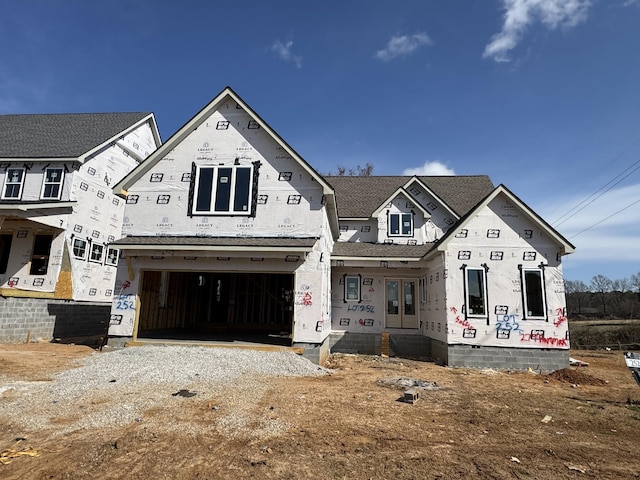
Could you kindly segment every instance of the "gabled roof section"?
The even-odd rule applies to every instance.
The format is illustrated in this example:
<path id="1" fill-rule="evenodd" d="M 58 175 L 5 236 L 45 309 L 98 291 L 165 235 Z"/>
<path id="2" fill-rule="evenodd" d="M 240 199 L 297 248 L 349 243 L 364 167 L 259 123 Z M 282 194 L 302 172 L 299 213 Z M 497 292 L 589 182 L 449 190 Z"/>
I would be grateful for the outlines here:
<path id="1" fill-rule="evenodd" d="M 425 210 L 420 204 L 413 199 L 413 196 L 402 187 L 399 187 L 395 192 L 379 205 L 377 209 L 372 213 L 372 216 L 378 216 L 383 209 L 391 202 L 396 198 L 401 195 L 414 204 L 415 208 L 419 209 L 423 213 L 425 217 L 429 217 L 430 213 Z"/>
<path id="2" fill-rule="evenodd" d="M 325 177 L 335 189 L 336 193 L 340 218 L 355 218 L 364 219 L 371 218 L 374 211 L 399 188 L 404 186 L 415 177 L 431 192 L 440 199 L 460 218 L 464 215 L 493 190 L 494 186 L 488 176 L 481 176 L 332 176 Z"/>
<path id="3" fill-rule="evenodd" d="M 456 220 L 459 219 L 459 215 L 441 199 L 440 199 L 438 195 L 434 192 L 417 177 L 413 177 L 405 184 L 404 188 L 409 189 L 412 184 L 416 183 L 430 195 L 440 203 L 447 210 L 449 214 L 453 216 Z"/>
<path id="4" fill-rule="evenodd" d="M 148 157 L 148 159 L 120 181 L 113 189 L 118 194 L 126 190 L 140 178 L 144 176 L 152 167 L 172 150 L 205 121 L 229 98 L 234 101 L 255 121 L 298 163 L 322 186 L 325 194 L 333 195 L 334 191 L 331 185 L 314 169 L 289 145 L 250 107 L 228 86 L 167 140 L 164 144 Z"/>
<path id="5" fill-rule="evenodd" d="M 561 248 L 561 255 L 569 254 L 575 252 L 575 246 L 571 243 L 534 211 L 504 185 L 502 183 L 473 208 L 467 212 L 463 218 L 455 225 L 436 243 L 436 247 L 428 253 L 425 257 L 430 257 L 433 252 L 440 252 L 445 250 L 447 244 L 466 224 L 479 211 L 488 206 L 490 202 L 500 195 L 504 195 L 525 215 L 529 217 L 531 221 L 538 224 L 550 237 L 556 241 Z"/>
<path id="6" fill-rule="evenodd" d="M 79 113 L 57 114 L 22 114 L 0 115 L 0 158 L 15 159 L 76 159 L 103 146 L 116 139 L 126 131 L 151 119 L 157 145 L 161 144 L 153 114 L 148 112 L 136 112 L 134 113 Z"/>

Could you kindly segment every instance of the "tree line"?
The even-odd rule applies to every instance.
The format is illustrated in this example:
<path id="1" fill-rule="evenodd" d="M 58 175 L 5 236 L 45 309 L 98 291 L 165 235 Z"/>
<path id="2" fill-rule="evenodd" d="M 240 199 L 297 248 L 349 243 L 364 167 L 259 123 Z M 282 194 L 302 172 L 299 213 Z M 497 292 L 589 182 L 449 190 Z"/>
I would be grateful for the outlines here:
<path id="1" fill-rule="evenodd" d="M 564 280 L 567 306 L 567 316 L 574 318 L 588 317 L 597 318 L 640 318 L 640 273 L 627 278 L 613 280 L 603 275 L 595 275 L 587 285 L 584 281 Z"/>

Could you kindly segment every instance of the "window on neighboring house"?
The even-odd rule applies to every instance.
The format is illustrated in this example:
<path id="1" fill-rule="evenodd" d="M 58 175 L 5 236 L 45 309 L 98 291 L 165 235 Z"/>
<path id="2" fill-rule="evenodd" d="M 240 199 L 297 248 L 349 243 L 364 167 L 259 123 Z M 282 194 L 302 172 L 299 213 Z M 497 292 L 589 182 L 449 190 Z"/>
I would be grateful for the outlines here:
<path id="1" fill-rule="evenodd" d="M 87 241 L 83 239 L 75 238 L 73 241 L 73 253 L 76 258 L 86 259 L 87 249 Z"/>
<path id="2" fill-rule="evenodd" d="M 487 304 L 486 300 L 487 296 L 486 287 L 486 270 L 483 268 L 466 268 L 465 271 L 466 308 L 467 316 L 472 317 L 487 317 Z"/>
<path id="3" fill-rule="evenodd" d="M 250 214 L 252 197 L 252 167 L 224 167 L 203 166 L 197 167 L 192 214 Z"/>
<path id="4" fill-rule="evenodd" d="M 25 176 L 25 168 L 10 168 L 6 171 L 4 188 L 2 194 L 2 199 L 21 199 Z"/>
<path id="5" fill-rule="evenodd" d="M 546 306 L 544 288 L 544 279 L 543 270 L 539 268 L 529 269 L 522 269 L 522 282 L 524 305 L 524 309 L 525 319 L 542 319 L 546 318 Z"/>
<path id="6" fill-rule="evenodd" d="M 30 275 L 46 275 L 48 270 L 48 265 L 52 241 L 53 241 L 53 235 L 35 235 L 35 237 L 33 245 L 31 258 Z"/>
<path id="7" fill-rule="evenodd" d="M 60 199 L 62 191 L 62 184 L 64 176 L 64 172 L 62 168 L 47 168 L 44 174 L 44 178 L 41 195 L 41 199 Z"/>
<path id="8" fill-rule="evenodd" d="M 12 242 L 13 234 L 0 234 L 0 274 L 5 274 L 7 270 L 10 252 Z"/>
<path id="9" fill-rule="evenodd" d="M 119 251 L 118 249 L 109 247 L 107 250 L 107 256 L 105 260 L 105 265 L 116 266 L 117 266 L 118 261 Z"/>
<path id="10" fill-rule="evenodd" d="M 345 276 L 344 285 L 344 301 L 354 301 L 358 302 L 361 300 L 360 291 L 360 276 Z"/>
<path id="11" fill-rule="evenodd" d="M 102 263 L 103 258 L 104 246 L 105 245 L 97 244 L 92 244 L 91 247 L 89 260 L 92 262 L 98 263 Z"/>
<path id="12" fill-rule="evenodd" d="M 388 232 L 390 236 L 413 236 L 413 215 L 410 213 L 389 213 L 388 222 Z"/>

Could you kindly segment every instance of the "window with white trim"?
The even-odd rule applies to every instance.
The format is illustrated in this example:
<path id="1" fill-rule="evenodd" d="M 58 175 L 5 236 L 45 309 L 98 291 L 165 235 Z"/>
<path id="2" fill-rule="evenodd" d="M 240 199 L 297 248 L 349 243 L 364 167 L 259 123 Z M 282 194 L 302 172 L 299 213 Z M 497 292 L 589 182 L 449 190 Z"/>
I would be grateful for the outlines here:
<path id="1" fill-rule="evenodd" d="M 466 310 L 467 317 L 478 317 L 487 318 L 487 300 L 486 277 L 486 270 L 483 268 L 475 268 L 467 267 L 465 270 L 465 278 Z"/>
<path id="2" fill-rule="evenodd" d="M 25 176 L 25 168 L 10 168 L 6 171 L 4 187 L 2 194 L 2 199 L 21 199 Z"/>
<path id="3" fill-rule="evenodd" d="M 544 292 L 544 279 L 543 270 L 539 268 L 522 268 L 522 284 L 524 304 L 524 311 L 525 319 L 546 319 L 546 304 Z"/>
<path id="4" fill-rule="evenodd" d="M 72 249 L 73 251 L 74 257 L 81 259 L 86 259 L 87 251 L 87 241 L 83 239 L 77 238 L 73 238 L 73 245 Z"/>
<path id="5" fill-rule="evenodd" d="M 104 250 L 104 245 L 98 244 L 92 244 L 91 247 L 89 260 L 92 262 L 98 263 L 102 263 Z"/>
<path id="6" fill-rule="evenodd" d="M 117 266 L 119 254 L 119 250 L 115 248 L 109 247 L 107 250 L 107 256 L 105 260 L 105 265 L 116 266 Z"/>
<path id="7" fill-rule="evenodd" d="M 410 213 L 389 213 L 388 218 L 388 232 L 389 236 L 413 236 L 413 215 Z"/>
<path id="8" fill-rule="evenodd" d="M 61 198 L 63 178 L 64 178 L 64 169 L 55 167 L 57 168 L 45 168 L 44 177 L 41 194 L 41 199 L 54 199 L 58 200 Z"/>
<path id="9" fill-rule="evenodd" d="M 344 302 L 353 301 L 358 302 L 361 300 L 360 289 L 360 276 L 345 276 L 344 283 Z"/>
<path id="10" fill-rule="evenodd" d="M 196 175 L 192 210 L 192 214 L 251 214 L 253 167 L 239 166 L 198 166 L 196 170 Z"/>

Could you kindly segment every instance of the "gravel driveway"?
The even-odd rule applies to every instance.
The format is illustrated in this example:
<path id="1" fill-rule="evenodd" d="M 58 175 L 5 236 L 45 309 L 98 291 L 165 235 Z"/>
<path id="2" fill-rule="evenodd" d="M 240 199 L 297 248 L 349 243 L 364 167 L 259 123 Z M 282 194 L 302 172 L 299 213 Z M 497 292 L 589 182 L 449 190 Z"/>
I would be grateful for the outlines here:
<path id="1" fill-rule="evenodd" d="M 289 351 L 268 352 L 240 349 L 173 346 L 145 346 L 93 354 L 78 361 L 78 366 L 55 375 L 51 382 L 6 382 L 0 377 L 0 418 L 11 425 L 11 429 L 16 435 L 23 431 L 46 429 L 61 434 L 80 429 L 118 427 L 136 422 L 154 422 L 154 427 L 166 430 L 192 428 L 194 434 L 202 433 L 203 425 L 195 420 L 191 427 L 183 421 L 177 422 L 158 413 L 165 409 L 169 415 L 186 402 L 205 399 L 212 401 L 222 398 L 222 407 L 212 404 L 208 408 L 221 411 L 215 423 L 216 428 L 226 429 L 228 434 L 239 433 L 248 422 L 242 413 L 258 400 L 273 376 L 309 376 L 326 375 L 329 371 Z M 254 432 L 267 437 L 280 431 L 285 425 L 265 424 L 262 432 Z M 154 415 L 144 416 L 150 409 L 154 410 Z"/>

